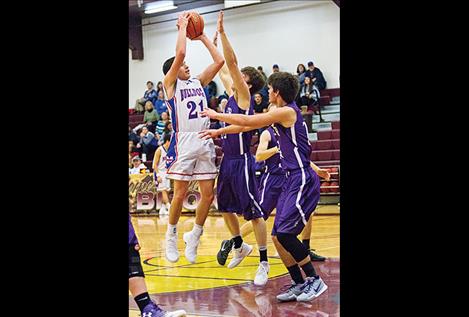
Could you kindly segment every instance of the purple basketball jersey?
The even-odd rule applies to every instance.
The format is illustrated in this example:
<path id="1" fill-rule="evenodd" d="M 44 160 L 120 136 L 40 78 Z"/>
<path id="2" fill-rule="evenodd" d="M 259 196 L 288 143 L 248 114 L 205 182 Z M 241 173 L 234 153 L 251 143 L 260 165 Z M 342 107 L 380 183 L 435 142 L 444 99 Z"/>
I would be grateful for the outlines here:
<path id="1" fill-rule="evenodd" d="M 300 111 L 295 102 L 285 105 L 285 107 L 289 107 L 296 111 L 297 119 L 295 123 L 292 127 L 287 128 L 275 122 L 275 127 L 279 135 L 280 156 L 282 168 L 286 171 L 290 171 L 305 167 L 310 166 L 311 147 L 308 138 L 308 132 L 306 124 L 304 121 Z"/>
<path id="2" fill-rule="evenodd" d="M 243 132 L 236 134 L 226 134 L 221 137 L 223 141 L 222 145 L 222 149 L 225 156 L 234 156 L 234 157 L 242 155 L 245 153 L 250 153 L 250 148 L 252 136 L 252 132 L 250 131 L 248 132 Z M 239 107 L 233 95 L 228 100 L 225 109 L 225 113 L 242 114 L 247 114 L 251 115 L 254 113 L 252 103 L 248 110 L 244 110 Z M 229 126 L 229 124 L 224 122 L 225 126 Z"/>

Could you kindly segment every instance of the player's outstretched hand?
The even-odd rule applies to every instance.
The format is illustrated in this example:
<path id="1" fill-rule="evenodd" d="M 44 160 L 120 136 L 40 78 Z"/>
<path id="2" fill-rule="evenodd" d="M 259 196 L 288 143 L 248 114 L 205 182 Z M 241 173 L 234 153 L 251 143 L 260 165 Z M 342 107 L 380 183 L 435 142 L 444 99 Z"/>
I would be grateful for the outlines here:
<path id="1" fill-rule="evenodd" d="M 215 129 L 208 129 L 199 132 L 199 138 L 206 140 L 212 138 L 216 138 L 221 134 L 219 130 Z"/>
<path id="2" fill-rule="evenodd" d="M 329 172 L 325 169 L 318 169 L 317 172 L 318 176 L 319 176 L 327 181 L 331 180 L 330 179 L 330 175 Z"/>
<path id="3" fill-rule="evenodd" d="M 200 113 L 202 117 L 209 117 L 211 119 L 215 119 L 217 115 L 217 112 L 212 109 L 207 108 L 200 112 Z"/>
<path id="4" fill-rule="evenodd" d="M 223 33 L 224 31 L 223 19 L 224 13 L 223 11 L 220 11 L 218 16 L 217 25 L 217 29 L 218 33 Z"/>
<path id="5" fill-rule="evenodd" d="M 180 27 L 185 28 L 187 27 L 188 22 L 190 14 L 189 12 L 184 12 L 178 16 L 178 20 L 176 24 L 179 30 Z"/>

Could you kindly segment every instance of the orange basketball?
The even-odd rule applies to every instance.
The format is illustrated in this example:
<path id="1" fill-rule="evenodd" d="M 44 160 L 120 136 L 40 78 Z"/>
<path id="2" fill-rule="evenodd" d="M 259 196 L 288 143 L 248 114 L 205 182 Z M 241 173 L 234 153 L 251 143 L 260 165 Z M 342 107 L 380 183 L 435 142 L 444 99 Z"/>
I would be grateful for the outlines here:
<path id="1" fill-rule="evenodd" d="M 204 21 L 201 15 L 194 11 L 193 10 L 190 14 L 186 30 L 186 34 L 188 38 L 192 40 L 193 39 L 203 34 L 204 28 Z"/>

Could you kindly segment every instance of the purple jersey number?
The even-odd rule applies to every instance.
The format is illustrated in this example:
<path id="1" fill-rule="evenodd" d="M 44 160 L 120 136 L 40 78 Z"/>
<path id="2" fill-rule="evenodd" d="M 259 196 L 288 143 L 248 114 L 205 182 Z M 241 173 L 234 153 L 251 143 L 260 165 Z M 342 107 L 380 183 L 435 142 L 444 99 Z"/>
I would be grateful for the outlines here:
<path id="1" fill-rule="evenodd" d="M 189 119 L 194 119 L 198 118 L 198 114 L 196 110 L 195 112 L 197 106 L 195 102 L 193 101 L 189 101 L 187 104 L 187 108 L 190 109 L 191 109 L 189 115 Z M 199 104 L 201 111 L 203 111 L 203 100 L 201 100 Z"/>

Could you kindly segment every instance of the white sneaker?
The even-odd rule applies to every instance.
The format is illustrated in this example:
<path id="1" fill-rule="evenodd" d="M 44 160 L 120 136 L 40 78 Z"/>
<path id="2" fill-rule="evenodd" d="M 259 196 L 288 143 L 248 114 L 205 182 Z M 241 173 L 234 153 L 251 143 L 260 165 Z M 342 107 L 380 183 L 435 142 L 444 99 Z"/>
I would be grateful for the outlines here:
<path id="1" fill-rule="evenodd" d="M 268 275 L 270 268 L 269 263 L 265 261 L 262 261 L 259 265 L 254 281 L 254 284 L 258 286 L 263 286 L 267 283 L 268 279 Z"/>
<path id="2" fill-rule="evenodd" d="M 243 243 L 239 249 L 234 248 L 234 255 L 229 264 L 228 263 L 228 268 L 231 269 L 239 265 L 244 258 L 246 257 L 252 252 L 253 248 L 252 246 L 247 244 L 243 242 Z"/>
<path id="3" fill-rule="evenodd" d="M 302 293 L 297 296 L 296 300 L 301 302 L 302 301 L 309 301 L 317 297 L 327 290 L 328 287 L 320 277 L 315 278 L 313 277 L 308 277 L 302 287 Z"/>
<path id="4" fill-rule="evenodd" d="M 179 253 L 177 247 L 177 234 L 169 234 L 171 235 L 166 234 L 166 249 L 165 251 L 166 259 L 171 262 L 177 262 L 179 259 Z"/>
<path id="5" fill-rule="evenodd" d="M 198 236 L 198 237 L 191 232 L 187 232 L 183 234 L 183 239 L 186 244 L 185 251 L 185 256 L 188 261 L 193 264 L 196 263 L 197 252 L 197 248 L 200 241 L 200 236 Z"/>
<path id="6" fill-rule="evenodd" d="M 292 280 L 292 284 L 287 286 L 282 289 L 280 294 L 275 297 L 281 302 L 294 301 L 298 298 L 297 297 L 302 293 L 302 290 L 303 284 L 295 284 Z"/>
<path id="7" fill-rule="evenodd" d="M 165 205 L 163 204 L 160 209 L 159 211 L 159 215 L 165 215 L 169 214 L 168 210 L 167 210 Z"/>

